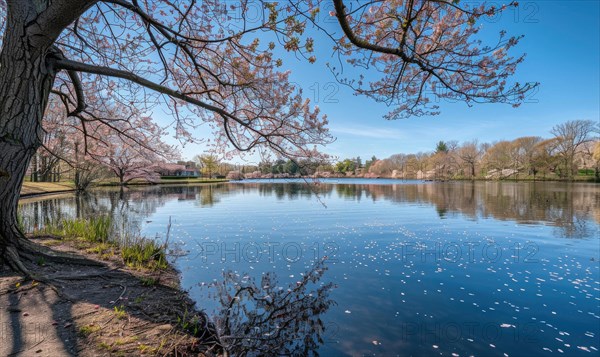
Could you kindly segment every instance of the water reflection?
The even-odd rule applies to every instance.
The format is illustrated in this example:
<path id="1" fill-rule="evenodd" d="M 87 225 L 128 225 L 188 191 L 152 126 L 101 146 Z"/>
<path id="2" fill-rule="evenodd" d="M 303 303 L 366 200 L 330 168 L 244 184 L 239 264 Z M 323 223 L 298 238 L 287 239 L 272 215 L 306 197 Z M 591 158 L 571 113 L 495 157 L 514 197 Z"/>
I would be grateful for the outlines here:
<path id="1" fill-rule="evenodd" d="M 223 273 L 223 280 L 209 284 L 213 289 L 213 296 L 219 303 L 219 312 L 213 317 L 218 333 L 218 337 L 222 351 L 231 356 L 299 356 L 318 355 L 317 350 L 324 342 L 325 324 L 321 317 L 335 302 L 330 297 L 330 291 L 334 288 L 334 284 L 321 281 L 327 269 L 326 260 L 320 260 L 301 275 L 297 281 L 285 286 L 272 271 L 264 273 L 258 282 L 252 275 L 228 271 Z"/>
<path id="2" fill-rule="evenodd" d="M 77 194 L 61 194 L 21 200 L 19 206 L 19 215 L 25 229 L 30 232 L 40 229 L 52 222 L 58 222 L 64 219 L 88 218 L 100 215 L 106 215 L 111 216 L 118 233 L 134 233 L 139 232 L 146 218 L 155 213 L 158 208 L 173 200 L 194 200 L 198 197 L 201 205 L 212 205 L 218 201 L 213 191 L 214 187 L 165 186 L 167 187 L 149 186 L 147 187 L 113 188 L 101 188 Z"/>
<path id="3" fill-rule="evenodd" d="M 326 204 L 328 196 L 358 201 L 369 200 L 375 202 L 382 200 L 400 203 L 432 205 L 442 219 L 458 214 L 472 220 L 486 219 L 509 220 L 521 224 L 548 224 L 558 227 L 554 235 L 569 238 L 590 237 L 598 228 L 590 220 L 600 223 L 600 186 L 592 184 L 479 182 L 400 184 L 383 185 L 377 184 L 330 184 L 325 182 L 308 184 L 295 182 L 291 183 L 240 183 L 194 186 L 137 187 L 123 190 L 113 189 L 97 189 L 85 194 L 52 196 L 48 198 L 30 199 L 21 202 L 20 213 L 26 228 L 32 230 L 63 218 L 79 218 L 108 213 L 119 221 L 122 226 L 137 225 L 170 200 L 197 200 L 199 207 L 211 207 L 220 203 L 224 197 L 232 194 L 257 193 L 261 196 L 273 196 L 280 200 L 314 199 L 316 195 Z"/>
<path id="4" fill-rule="evenodd" d="M 559 228 L 555 235 L 571 238 L 579 238 L 590 236 L 597 228 L 587 222 L 594 219 L 600 224 L 600 188 L 595 184 L 525 183 L 485 182 L 466 183 L 456 183 L 409 184 L 403 185 L 335 185 L 338 195 L 350 199 L 360 201 L 363 196 L 373 201 L 386 200 L 401 203 L 416 203 L 434 206 L 440 218 L 445 218 L 449 215 L 458 213 L 473 220 L 491 218 L 498 220 L 512 220 L 519 224 L 530 224 L 547 223 Z"/>
<path id="5" fill-rule="evenodd" d="M 337 327 L 320 350 L 323 354 L 390 355 L 401 351 L 405 355 L 455 354 L 466 355 L 537 355 L 544 348 L 575 353 L 574 349 L 597 351 L 598 292 L 597 235 L 600 212 L 600 186 L 587 184 L 492 182 L 397 183 L 382 185 L 376 180 L 333 184 L 325 181 L 309 186 L 303 183 L 236 183 L 201 186 L 134 187 L 123 191 L 108 189 L 96 190 L 84 196 L 67 195 L 26 200 L 21 203 L 21 216 L 28 225 L 37 227 L 65 217 L 80 217 L 108 213 L 125 225 L 141 224 L 149 236 L 159 233 L 172 214 L 174 219 L 172 242 L 180 242 L 188 254 L 175 262 L 182 273 L 182 286 L 190 290 L 190 296 L 220 321 L 222 337 L 242 335 L 279 332 L 271 328 L 251 327 L 246 323 L 260 314 L 273 296 L 271 287 L 293 288 L 311 262 L 318 257 L 328 256 L 335 259 L 327 276 L 339 286 L 331 294 L 340 305 L 330 308 L 325 317 Z M 239 291 L 244 301 L 237 312 L 240 318 L 231 317 L 233 310 L 222 309 Z M 213 306 L 200 286 L 203 282 L 221 287 Z M 457 259 L 433 250 L 437 247 L 467 247 Z M 468 340 L 454 338 L 445 328 L 458 325 Z M 274 270 L 279 274 L 280 283 L 266 283 L 260 279 Z M 535 337 L 536 342 L 512 340 L 512 331 Z M 488 325 L 504 333 L 497 339 L 487 339 Z M 223 338 L 233 352 L 237 343 L 248 341 Z M 319 339 L 304 334 L 313 340 L 295 346 L 305 348 Z M 315 199 L 317 195 L 329 208 L 322 208 Z M 553 234 L 559 237 L 587 239 L 551 239 Z M 320 301 L 311 300 L 317 307 L 324 306 Z M 327 284 L 321 281 L 312 291 Z M 479 329 L 472 332 L 473 322 Z"/>
<path id="6" fill-rule="evenodd" d="M 457 214 L 473 220 L 492 218 L 498 220 L 512 220 L 519 224 L 549 224 L 558 227 L 556 235 L 569 238 L 589 237 L 598 228 L 588 223 L 589 219 L 600 223 L 600 186 L 592 184 L 491 182 L 452 182 L 450 183 L 402 184 L 383 185 L 377 184 L 329 184 L 325 183 L 310 186 L 300 183 L 283 184 L 277 183 L 266 183 L 236 184 L 241 189 L 247 190 L 254 188 L 263 196 L 275 195 L 278 199 L 294 200 L 303 197 L 309 197 L 315 192 L 325 199 L 333 194 L 345 199 L 359 201 L 366 199 L 374 201 L 385 200 L 400 203 L 414 203 L 434 206 L 441 219 Z"/>

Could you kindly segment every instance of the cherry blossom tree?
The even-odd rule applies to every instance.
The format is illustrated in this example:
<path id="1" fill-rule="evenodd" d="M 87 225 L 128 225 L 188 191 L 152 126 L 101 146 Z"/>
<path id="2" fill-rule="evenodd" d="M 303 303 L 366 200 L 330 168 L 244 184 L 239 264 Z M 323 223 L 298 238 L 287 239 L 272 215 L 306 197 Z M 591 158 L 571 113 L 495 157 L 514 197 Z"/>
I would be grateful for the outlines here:
<path id="1" fill-rule="evenodd" d="M 51 93 L 60 98 L 70 118 L 80 120 L 83 134 L 87 136 L 89 124 L 97 120 L 110 127 L 115 120 L 128 122 L 134 109 L 146 113 L 158 104 L 170 111 L 176 136 L 184 140 L 192 138 L 190 129 L 204 122 L 214 129 L 214 147 L 227 151 L 267 150 L 291 159 L 319 157 L 314 146 L 331 142 L 326 119 L 289 80 L 289 71 L 278 70 L 284 64 L 277 54 L 280 47 L 315 63 L 314 47 L 333 45 L 340 64 L 347 62 L 361 73 L 357 78 L 346 78 L 347 72 L 332 65 L 331 69 L 338 80 L 362 94 L 391 106 L 388 118 L 438 113 L 431 97 L 457 99 L 467 102 L 501 102 L 518 105 L 532 85 L 511 84 L 507 82 L 524 56 L 510 56 L 509 51 L 520 39 L 501 32 L 496 43 L 485 45 L 478 40 L 479 20 L 504 10 L 483 4 L 477 6 L 442 0 L 333 1 L 333 9 L 329 14 L 339 25 L 337 29 L 322 25 L 320 19 L 327 15 L 326 1 L 296 0 L 278 3 L 259 1 L 107 0 L 0 0 L 0 256 L 16 270 L 28 273 L 21 260 L 46 254 L 24 238 L 17 225 L 16 210 L 22 180 L 31 159 L 43 142 L 44 112 Z M 103 109 L 117 103 L 128 109 L 117 118 L 102 116 Z M 263 16 L 257 21 L 248 16 L 249 8 L 256 4 Z M 322 34 L 315 40 L 310 34 L 313 28 Z"/>
<path id="2" fill-rule="evenodd" d="M 111 171 L 118 179 L 120 184 L 123 185 L 134 179 L 142 179 L 151 182 L 156 182 L 161 178 L 155 167 L 156 162 L 160 160 L 165 160 L 164 155 L 168 158 L 177 157 L 171 153 L 171 148 L 161 149 L 162 157 L 155 151 L 149 150 L 142 146 L 136 145 L 118 138 L 111 138 L 108 142 L 106 146 L 100 146 L 100 153 L 89 155 L 96 161 Z M 150 144 L 153 138 L 139 138 L 146 141 Z M 167 146 L 158 140 L 157 144 Z"/>
<path id="3" fill-rule="evenodd" d="M 45 134 L 41 148 L 37 152 L 32 161 L 31 170 L 39 181 L 51 181 L 52 173 L 58 169 L 61 161 L 61 157 L 65 158 L 71 156 L 73 147 L 70 141 L 74 132 L 64 125 L 65 119 L 65 114 L 58 101 L 50 101 L 46 110 L 43 126 Z"/>
<path id="4" fill-rule="evenodd" d="M 178 160 L 179 155 L 176 149 L 165 143 L 160 139 L 164 134 L 162 130 L 147 118 L 140 118 L 135 126 L 136 130 L 129 131 L 125 130 L 110 130 L 106 127 L 101 128 L 107 132 L 102 136 L 102 140 L 94 142 L 94 147 L 88 150 L 89 157 L 111 171 L 118 179 L 120 184 L 124 185 L 134 179 L 142 179 L 152 182 L 156 182 L 161 178 L 155 164 L 164 161 Z"/>
<path id="5" fill-rule="evenodd" d="M 75 171 L 74 180 L 75 187 L 77 191 L 85 191 L 94 183 L 109 177 L 110 175 L 106 168 L 99 163 L 93 160 L 88 156 L 79 157 L 74 164 Z"/>
<path id="6" fill-rule="evenodd" d="M 95 113 L 97 117 L 104 115 L 106 119 L 90 121 L 86 123 L 69 117 L 57 97 L 51 97 L 46 111 L 44 125 L 45 137 L 41 156 L 51 158 L 53 163 L 60 159 L 74 168 L 76 185 L 78 189 L 85 189 L 95 178 L 99 178 L 100 166 L 113 173 L 118 179 L 121 185 L 125 184 L 134 179 L 143 179 L 153 182 L 160 178 L 156 165 L 161 162 L 179 159 L 179 154 L 175 148 L 163 142 L 162 138 L 167 134 L 148 117 L 143 116 L 138 111 L 130 110 L 129 119 L 124 121 L 118 119 L 118 114 L 128 110 L 119 104 L 104 107 L 104 113 Z M 86 180 L 78 180 L 85 175 Z"/>

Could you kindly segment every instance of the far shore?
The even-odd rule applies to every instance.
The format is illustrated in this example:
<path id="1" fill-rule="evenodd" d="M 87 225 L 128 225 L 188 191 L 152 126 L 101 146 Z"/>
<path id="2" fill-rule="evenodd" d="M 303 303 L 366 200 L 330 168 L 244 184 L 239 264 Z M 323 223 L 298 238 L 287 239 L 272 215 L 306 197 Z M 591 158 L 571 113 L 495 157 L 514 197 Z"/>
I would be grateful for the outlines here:
<path id="1" fill-rule="evenodd" d="M 247 178 L 244 180 L 250 180 L 299 179 L 313 180 L 314 179 L 323 179 L 346 180 L 354 179 L 377 180 L 417 181 L 424 182 L 456 182 L 473 181 L 496 182 L 562 182 L 566 183 L 577 182 L 600 183 L 600 180 L 595 178 L 594 176 L 578 176 L 571 180 L 562 179 L 550 177 L 545 178 L 541 177 L 534 178 L 506 178 L 498 179 L 476 178 L 449 178 L 445 179 L 439 178 L 421 178 L 423 179 L 413 178 L 385 177 L 385 176 L 376 177 L 354 176 L 327 176 L 329 177 L 320 176 L 316 177 L 312 176 L 274 176 L 272 177 L 257 177 Z"/>
<path id="2" fill-rule="evenodd" d="M 20 194 L 20 198 L 25 198 L 51 194 L 74 192 L 76 191 L 75 185 L 71 182 L 31 182 L 27 181 L 23 183 Z M 148 182 L 129 182 L 126 186 L 159 185 L 170 185 L 174 184 L 185 185 L 208 184 L 229 182 L 229 180 L 223 179 L 183 179 L 179 180 L 171 179 L 163 179 L 159 182 L 154 183 Z M 116 187 L 120 186 L 118 182 L 100 182 L 92 187 Z"/>
<path id="3" fill-rule="evenodd" d="M 272 177 L 252 178 L 247 180 L 298 179 L 334 179 L 338 180 L 353 179 L 388 179 L 402 181 L 408 180 L 413 181 L 431 182 L 472 181 L 507 182 L 562 182 L 566 183 L 575 182 L 581 182 L 596 183 L 600 182 L 593 177 L 576 177 L 573 181 L 562 180 L 554 178 L 537 178 L 534 180 L 531 178 L 507 179 L 495 180 L 480 178 L 470 179 L 466 178 L 462 179 L 409 179 L 386 177 L 369 177 L 351 176 L 329 177 L 309 177 Z M 24 182 L 21 191 L 20 198 L 26 198 L 50 194 L 65 193 L 76 191 L 74 184 L 71 182 Z M 124 186 L 167 185 L 190 185 L 203 184 L 226 183 L 231 181 L 227 179 L 163 179 L 159 182 L 154 183 L 148 182 L 130 182 Z M 100 182 L 93 187 L 119 187 L 119 182 Z"/>

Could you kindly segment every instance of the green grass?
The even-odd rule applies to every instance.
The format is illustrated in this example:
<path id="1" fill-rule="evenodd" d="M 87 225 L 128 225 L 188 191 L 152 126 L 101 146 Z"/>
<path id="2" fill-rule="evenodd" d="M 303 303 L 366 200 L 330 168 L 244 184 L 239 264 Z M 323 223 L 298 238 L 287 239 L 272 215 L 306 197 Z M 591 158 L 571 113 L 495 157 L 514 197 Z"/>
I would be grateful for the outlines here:
<path id="1" fill-rule="evenodd" d="M 600 179 L 596 178 L 595 175 L 593 176 L 576 176 L 574 177 L 574 181 L 587 182 L 600 182 Z"/>
<path id="2" fill-rule="evenodd" d="M 79 334 L 82 336 L 86 337 L 102 329 L 101 328 L 101 327 L 97 325 L 93 324 L 89 324 L 91 325 L 82 326 L 79 330 Z"/>
<path id="3" fill-rule="evenodd" d="M 198 316 L 188 316 L 187 308 L 184 313 L 183 317 L 178 317 L 178 325 L 185 331 L 189 332 L 194 336 L 198 336 L 198 334 L 201 330 L 200 320 L 199 320 Z"/>
<path id="4" fill-rule="evenodd" d="M 98 217 L 93 217 L 89 220 L 83 219 L 64 219 L 57 225 L 49 225 L 43 230 L 48 233 L 72 239 L 80 239 L 92 243 L 107 243 L 112 232 L 112 221 L 110 217 L 106 216 L 100 216 Z"/>
<path id="5" fill-rule="evenodd" d="M 157 284 L 158 282 L 159 281 L 155 278 L 151 277 L 142 277 L 140 280 L 143 286 L 153 286 Z"/>
<path id="6" fill-rule="evenodd" d="M 141 344 L 138 346 L 138 350 L 142 353 L 148 353 L 155 354 L 158 352 L 158 348 L 153 347 L 143 344 Z"/>
<path id="7" fill-rule="evenodd" d="M 113 249 L 116 245 L 109 242 L 103 242 L 96 244 L 86 250 L 87 252 L 92 253 L 109 256 L 111 256 Z"/>
<path id="8" fill-rule="evenodd" d="M 45 261 L 44 257 L 39 257 L 37 258 L 36 259 L 36 264 L 39 266 L 44 266 L 46 265 L 46 261 Z"/>
<path id="9" fill-rule="evenodd" d="M 144 268 L 153 270 L 164 269 L 168 267 L 165 251 L 165 247 L 150 239 L 144 238 L 134 238 L 136 239 L 126 241 L 121 249 L 121 255 L 124 261 L 129 267 L 138 268 Z"/>
<path id="10" fill-rule="evenodd" d="M 119 319 L 125 319 L 127 316 L 127 314 L 123 305 L 119 306 L 114 306 L 114 310 L 115 316 Z"/>
<path id="11" fill-rule="evenodd" d="M 595 174 L 595 170 L 593 169 L 579 169 L 578 171 L 578 175 L 581 176 L 594 176 Z"/>
<path id="12" fill-rule="evenodd" d="M 105 342 L 100 342 L 98 345 L 99 348 L 105 350 L 109 351 L 113 348 L 110 345 Z"/>
<path id="13" fill-rule="evenodd" d="M 168 268 L 168 264 L 166 256 L 166 247 L 158 243 L 154 240 L 141 237 L 118 239 L 110 239 L 114 235 L 112 219 L 107 216 L 100 216 L 89 219 L 65 219 L 54 225 L 49 225 L 44 228 L 43 233 L 46 233 L 62 237 L 68 240 L 73 240 L 79 248 L 84 249 L 88 252 L 99 254 L 104 258 L 110 258 L 115 254 L 119 254 L 127 266 L 140 269 L 159 270 Z"/>

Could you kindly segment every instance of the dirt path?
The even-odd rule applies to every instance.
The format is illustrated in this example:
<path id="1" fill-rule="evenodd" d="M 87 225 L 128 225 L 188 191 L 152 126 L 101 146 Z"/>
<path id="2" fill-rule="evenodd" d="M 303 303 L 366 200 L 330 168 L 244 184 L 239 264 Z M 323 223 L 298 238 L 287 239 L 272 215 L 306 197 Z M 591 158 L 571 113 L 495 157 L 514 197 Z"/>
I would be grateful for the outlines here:
<path id="1" fill-rule="evenodd" d="M 54 290 L 41 286 L 34 286 L 27 284 L 18 289 L 15 288 L 21 279 L 15 276 L 7 276 L 3 274 L 0 280 L 0 304 L 3 308 L 0 312 L 0 322 L 2 327 L 0 331 L 0 355 L 7 356 L 17 355 L 60 356 L 72 355 L 76 354 L 76 335 L 74 330 L 65 322 L 63 326 L 58 326 L 61 318 L 57 316 L 68 316 L 70 308 L 69 303 L 59 298 Z M 54 320 L 56 315 L 59 321 Z"/>
<path id="2" fill-rule="evenodd" d="M 0 270 L 0 356 L 70 356 L 187 355 L 211 355 L 216 348 L 213 331 L 205 315 L 197 311 L 186 293 L 179 290 L 177 273 L 172 270 L 160 273 L 140 272 L 129 269 L 115 259 L 108 259 L 102 266 L 59 264 L 42 264 L 38 267 L 29 265 L 52 280 L 51 285 L 29 281 L 24 283 L 21 278 L 6 270 Z M 54 250 L 78 252 L 73 248 L 48 237 L 37 241 L 51 243 Z M 100 261 L 91 254 L 83 254 L 92 264 Z"/>

